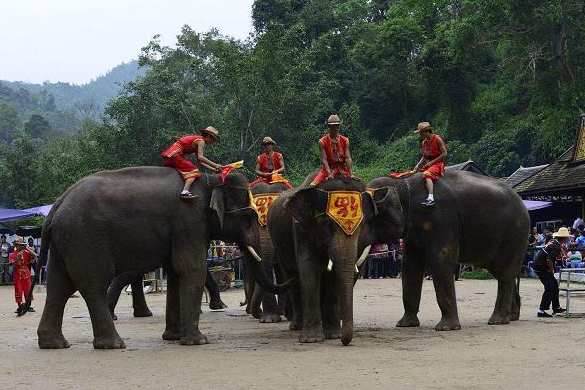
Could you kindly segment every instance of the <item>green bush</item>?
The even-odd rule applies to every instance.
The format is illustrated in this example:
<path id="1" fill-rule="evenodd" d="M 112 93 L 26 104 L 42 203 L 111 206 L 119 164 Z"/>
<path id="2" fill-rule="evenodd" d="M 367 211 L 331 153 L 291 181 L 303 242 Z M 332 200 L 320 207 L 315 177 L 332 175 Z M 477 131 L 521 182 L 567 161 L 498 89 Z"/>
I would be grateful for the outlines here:
<path id="1" fill-rule="evenodd" d="M 461 278 L 468 279 L 487 280 L 492 279 L 494 278 L 492 274 L 488 271 L 484 269 L 475 269 L 477 270 L 469 271 L 465 271 L 461 273 Z"/>

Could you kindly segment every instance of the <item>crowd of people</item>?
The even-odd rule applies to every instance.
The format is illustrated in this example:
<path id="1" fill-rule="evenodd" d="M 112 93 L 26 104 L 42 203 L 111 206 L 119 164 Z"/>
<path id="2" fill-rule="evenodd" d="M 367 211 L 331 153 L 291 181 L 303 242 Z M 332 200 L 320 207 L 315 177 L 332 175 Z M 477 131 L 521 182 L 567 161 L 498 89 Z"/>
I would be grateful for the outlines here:
<path id="1" fill-rule="evenodd" d="M 402 263 L 404 245 L 403 240 L 400 240 L 390 245 L 384 244 L 377 244 L 372 246 L 369 256 L 366 259 L 360 270 L 360 278 L 367 279 L 396 278 L 400 276 Z"/>

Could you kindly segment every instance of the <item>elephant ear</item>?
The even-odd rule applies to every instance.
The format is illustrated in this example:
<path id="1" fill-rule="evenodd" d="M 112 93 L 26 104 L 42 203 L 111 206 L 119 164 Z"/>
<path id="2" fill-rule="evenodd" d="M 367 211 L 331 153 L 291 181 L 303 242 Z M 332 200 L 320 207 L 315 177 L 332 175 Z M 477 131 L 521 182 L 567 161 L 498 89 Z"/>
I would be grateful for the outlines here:
<path id="1" fill-rule="evenodd" d="M 375 192 L 374 198 L 375 202 L 379 205 L 385 207 L 396 209 L 402 212 L 403 210 L 401 202 L 396 187 L 386 187 L 379 189 Z M 377 201 L 378 196 L 382 197 L 381 201 Z"/>
<path id="2" fill-rule="evenodd" d="M 377 204 L 375 203 L 373 194 L 369 192 L 361 192 L 362 205 L 362 209 L 365 219 L 368 220 L 372 218 L 378 214 Z"/>
<path id="3" fill-rule="evenodd" d="M 309 186 L 305 188 L 300 188 L 284 202 L 283 207 L 292 214 L 295 220 L 299 222 L 303 228 L 307 229 L 310 227 L 311 221 L 316 214 L 314 208 L 316 206 L 315 197 L 315 190 Z"/>
<path id="4" fill-rule="evenodd" d="M 223 222 L 225 213 L 225 208 L 224 187 L 222 186 L 218 186 L 213 190 L 209 206 L 213 210 L 214 210 L 218 218 L 220 224 L 220 228 L 224 227 L 223 226 Z"/>

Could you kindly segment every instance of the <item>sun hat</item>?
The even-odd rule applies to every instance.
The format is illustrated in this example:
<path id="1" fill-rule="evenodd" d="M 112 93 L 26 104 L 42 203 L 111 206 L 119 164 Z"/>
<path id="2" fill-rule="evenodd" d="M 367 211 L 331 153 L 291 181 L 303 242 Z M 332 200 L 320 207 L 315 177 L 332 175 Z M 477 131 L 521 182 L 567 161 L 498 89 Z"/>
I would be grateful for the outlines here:
<path id="1" fill-rule="evenodd" d="M 205 133 L 209 135 L 213 138 L 219 143 L 220 141 L 219 133 L 218 130 L 211 126 L 208 126 L 208 127 L 200 131 L 203 133 Z"/>
<path id="2" fill-rule="evenodd" d="M 339 125 L 343 123 L 343 122 L 339 117 L 339 116 L 335 114 L 331 114 L 325 123 L 327 125 Z"/>
<path id="3" fill-rule="evenodd" d="M 270 137 L 268 136 L 263 138 L 262 144 L 271 144 L 276 145 L 276 142 Z"/>
<path id="4" fill-rule="evenodd" d="M 18 245 L 27 245 L 24 241 L 24 240 L 21 236 L 17 236 L 13 243 L 15 246 Z"/>
<path id="5" fill-rule="evenodd" d="M 427 130 L 431 130 L 431 131 L 435 128 L 431 126 L 429 122 L 421 122 L 417 125 L 417 129 L 412 132 L 415 133 L 419 133 L 422 131 Z"/>
<path id="6" fill-rule="evenodd" d="M 558 231 L 553 234 L 553 237 L 556 238 L 567 238 L 571 235 L 566 227 L 560 227 Z"/>

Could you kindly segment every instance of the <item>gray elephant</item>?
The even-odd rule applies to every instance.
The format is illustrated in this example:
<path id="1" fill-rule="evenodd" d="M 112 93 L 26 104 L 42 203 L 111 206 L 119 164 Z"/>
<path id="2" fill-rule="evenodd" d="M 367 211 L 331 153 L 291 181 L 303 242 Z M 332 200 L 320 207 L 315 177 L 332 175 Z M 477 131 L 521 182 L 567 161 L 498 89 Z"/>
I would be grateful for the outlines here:
<path id="1" fill-rule="evenodd" d="M 261 256 L 263 260 L 262 264 L 267 275 L 274 274 L 278 283 L 284 282 L 285 278 L 285 274 L 279 261 L 277 261 L 275 252 L 266 225 L 266 220 L 268 212 L 274 200 L 289 188 L 283 183 L 277 183 L 269 184 L 266 182 L 260 182 L 252 186 L 251 190 L 254 197 L 255 205 L 259 215 L 260 233 Z M 281 314 L 288 315 L 289 319 L 292 318 L 292 309 L 288 303 L 289 299 L 287 294 L 282 295 L 277 298 L 274 294 L 267 293 L 253 280 L 249 279 L 245 282 L 251 285 L 246 288 L 248 301 L 246 311 L 258 319 L 263 323 L 274 323 L 282 321 Z"/>
<path id="2" fill-rule="evenodd" d="M 199 197 L 192 202 L 181 201 L 177 195 L 182 187 L 181 177 L 172 169 L 160 167 L 137 167 L 97 173 L 82 179 L 68 189 L 56 203 L 45 222 L 42 235 L 41 264 L 51 248 L 51 266 L 47 282 L 47 297 L 42 317 L 37 331 L 39 347 L 44 348 L 65 348 L 70 346 L 61 332 L 64 307 L 70 295 L 78 289 L 89 309 L 94 335 L 93 348 L 124 348 L 124 343 L 116 331 L 107 303 L 107 289 L 116 274 L 146 272 L 164 265 L 168 272 L 168 281 L 165 340 L 178 340 L 185 345 L 203 344 L 208 341 L 198 328 L 201 300 L 206 274 L 206 252 L 212 238 L 239 243 L 250 272 L 254 272 L 256 280 L 266 289 L 275 293 L 283 292 L 287 286 L 275 286 L 262 271 L 257 253 L 260 246 L 256 213 L 250 203 L 248 183 L 244 175 L 237 173 L 228 175 L 224 184 L 220 175 L 204 175 L 195 182 L 191 190 Z"/>
<path id="3" fill-rule="evenodd" d="M 115 277 L 109 287 L 107 293 L 108 306 L 113 319 L 117 321 L 117 317 L 114 312 L 122 291 L 127 285 L 131 285 L 133 309 L 133 313 L 134 317 L 150 317 L 153 315 L 146 302 L 142 283 L 143 277 L 142 273 L 136 274 L 132 273 L 130 274 L 120 274 Z M 209 308 L 213 310 L 220 310 L 228 307 L 221 300 L 219 287 L 213 278 L 209 270 L 207 270 L 205 283 L 205 287 L 208 291 L 210 296 L 209 303 Z"/>
<path id="4" fill-rule="evenodd" d="M 375 201 L 378 213 L 361 232 L 360 249 L 372 243 L 389 243 L 400 237 L 405 238 L 405 254 L 402 264 L 403 301 L 405 314 L 397 323 L 398 327 L 419 326 L 418 314 L 425 264 L 431 269 L 437 300 L 443 316 L 436 326 L 436 330 L 455 330 L 460 329 L 456 300 L 453 271 L 454 266 L 459 263 L 475 265 L 489 270 L 498 281 L 497 300 L 488 324 L 506 324 L 520 317 L 520 299 L 516 280 L 519 275 L 526 247 L 529 218 L 521 199 L 510 187 L 498 180 L 466 172 L 448 171 L 435 185 L 436 206 L 429 208 L 421 204 L 427 195 L 421 173 L 406 179 L 376 178 L 368 184 Z"/>
<path id="5" fill-rule="evenodd" d="M 309 185 L 317 174 L 313 172 L 305 181 L 301 187 L 284 193 L 273 204 L 268 215 L 268 228 L 271 238 L 286 271 L 290 275 L 298 275 L 299 283 L 292 289 L 293 311 L 293 319 L 289 327 L 292 330 L 301 330 L 299 341 L 303 343 L 318 342 L 328 339 L 340 338 L 344 345 L 350 344 L 353 336 L 353 288 L 355 280 L 355 265 L 358 258 L 358 243 L 361 230 L 375 216 L 375 206 L 363 182 L 353 178 L 339 177 L 329 181 L 325 181 L 315 187 Z"/>

